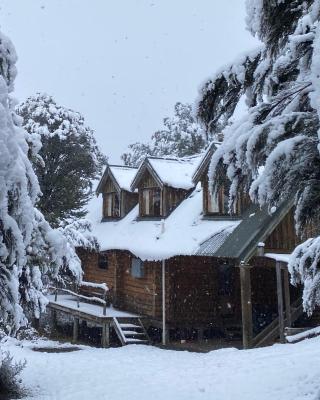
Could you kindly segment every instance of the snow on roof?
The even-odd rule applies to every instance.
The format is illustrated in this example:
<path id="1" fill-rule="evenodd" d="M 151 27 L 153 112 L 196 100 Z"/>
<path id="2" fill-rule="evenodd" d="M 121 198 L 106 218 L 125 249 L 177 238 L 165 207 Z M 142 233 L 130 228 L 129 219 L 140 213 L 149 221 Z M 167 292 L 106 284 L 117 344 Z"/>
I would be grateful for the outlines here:
<path id="1" fill-rule="evenodd" d="M 93 233 L 97 238 L 101 251 L 112 250 L 127 250 L 143 260 L 160 260 L 169 258 L 180 255 L 195 255 L 203 243 L 213 236 L 223 231 L 229 230 L 230 235 L 233 229 L 241 222 L 228 219 L 222 220 L 206 220 L 202 218 L 202 190 L 198 187 L 191 193 L 189 197 L 180 204 L 163 222 L 159 220 L 138 220 L 139 210 L 137 205 L 129 214 L 119 221 L 101 222 L 101 198 L 95 198 L 91 200 L 88 207 L 89 211 L 88 218 L 92 223 Z M 162 225 L 164 222 L 164 232 L 162 233 Z"/>
<path id="2" fill-rule="evenodd" d="M 192 180 L 192 176 L 202 159 L 203 154 L 197 156 L 191 157 L 187 157 L 178 159 L 160 158 L 150 157 L 147 159 L 153 169 L 161 180 L 163 184 L 176 188 L 188 190 L 194 187 Z"/>
<path id="3" fill-rule="evenodd" d="M 287 263 L 289 262 L 289 257 L 290 259 L 291 254 L 287 254 L 273 253 L 265 253 L 264 256 L 268 258 L 272 259 L 276 261 Z"/>
<path id="4" fill-rule="evenodd" d="M 113 165 L 109 165 L 109 167 L 114 177 L 118 183 L 121 189 L 128 191 L 132 191 L 130 187 L 133 179 L 137 171 L 137 168 L 122 166 Z"/>

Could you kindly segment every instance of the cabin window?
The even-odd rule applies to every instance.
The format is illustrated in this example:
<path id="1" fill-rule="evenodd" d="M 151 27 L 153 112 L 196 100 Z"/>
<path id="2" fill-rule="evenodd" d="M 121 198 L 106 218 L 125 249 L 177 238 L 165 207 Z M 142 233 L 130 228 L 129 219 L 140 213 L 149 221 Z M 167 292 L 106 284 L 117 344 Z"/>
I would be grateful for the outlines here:
<path id="1" fill-rule="evenodd" d="M 132 258 L 131 261 L 131 276 L 135 278 L 143 278 L 144 276 L 144 264 L 142 260 L 138 258 Z"/>
<path id="2" fill-rule="evenodd" d="M 110 193 L 105 193 L 104 198 L 104 217 L 109 218 L 111 217 L 116 218 L 120 216 L 120 201 L 118 193 L 114 192 Z"/>
<path id="3" fill-rule="evenodd" d="M 208 190 L 207 194 L 207 210 L 208 214 L 227 215 L 229 215 L 229 204 L 228 206 L 229 201 L 228 192 L 223 185 L 219 190 L 217 194 L 217 196 L 213 196 Z M 235 205 L 234 210 L 232 214 L 235 215 L 239 214 L 237 213 L 238 209 L 237 205 Z"/>
<path id="4" fill-rule="evenodd" d="M 148 189 L 143 189 L 142 194 L 142 215 L 147 216 L 161 216 L 161 189 L 157 188 L 146 188 Z"/>
<path id="5" fill-rule="evenodd" d="M 98 267 L 101 269 L 108 269 L 108 256 L 105 254 L 99 254 L 98 257 Z"/>

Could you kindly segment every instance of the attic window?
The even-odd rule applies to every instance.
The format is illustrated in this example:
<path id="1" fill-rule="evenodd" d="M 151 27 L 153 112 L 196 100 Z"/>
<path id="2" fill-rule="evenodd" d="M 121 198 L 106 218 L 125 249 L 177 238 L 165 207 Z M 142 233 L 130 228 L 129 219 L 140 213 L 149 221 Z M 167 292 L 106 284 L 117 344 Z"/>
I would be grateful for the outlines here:
<path id="1" fill-rule="evenodd" d="M 108 269 L 108 256 L 105 254 L 99 254 L 98 257 L 98 267 L 101 269 Z"/>
<path id="2" fill-rule="evenodd" d="M 207 212 L 208 214 L 225 215 L 229 215 L 229 207 L 228 205 L 229 201 L 228 192 L 224 186 L 221 186 L 215 198 L 208 189 L 207 194 Z M 234 208 L 233 215 L 237 215 L 238 208 L 236 205 Z"/>
<path id="3" fill-rule="evenodd" d="M 120 217 L 120 201 L 118 193 L 114 192 L 110 193 L 105 193 L 104 196 L 104 211 L 103 213 L 105 218 L 116 218 Z"/>
<path id="4" fill-rule="evenodd" d="M 141 214 L 144 216 L 161 216 L 161 189 L 157 188 L 147 188 L 142 190 L 142 195 Z"/>
<path id="5" fill-rule="evenodd" d="M 131 276 L 135 278 L 143 278 L 144 276 L 144 265 L 143 261 L 139 258 L 137 258 L 133 257 L 131 260 Z"/>

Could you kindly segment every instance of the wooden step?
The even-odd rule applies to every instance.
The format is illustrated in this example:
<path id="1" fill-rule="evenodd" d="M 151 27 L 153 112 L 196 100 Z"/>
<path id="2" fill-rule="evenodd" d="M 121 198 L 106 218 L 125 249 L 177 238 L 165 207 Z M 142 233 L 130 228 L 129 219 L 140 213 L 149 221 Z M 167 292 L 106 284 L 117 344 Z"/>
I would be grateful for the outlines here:
<path id="1" fill-rule="evenodd" d="M 133 344 L 149 344 L 150 340 L 146 331 L 140 319 L 136 317 L 135 323 L 124 321 L 122 323 L 120 318 L 113 318 L 113 326 L 118 337 L 122 345 Z"/>

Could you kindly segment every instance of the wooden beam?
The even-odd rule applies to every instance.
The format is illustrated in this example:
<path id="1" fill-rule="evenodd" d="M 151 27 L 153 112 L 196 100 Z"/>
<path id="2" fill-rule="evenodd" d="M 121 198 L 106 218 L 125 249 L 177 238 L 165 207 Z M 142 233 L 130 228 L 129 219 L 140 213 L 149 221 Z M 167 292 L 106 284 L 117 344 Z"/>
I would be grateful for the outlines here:
<path id="1" fill-rule="evenodd" d="M 166 326 L 166 293 L 165 276 L 165 272 L 166 268 L 165 264 L 165 260 L 162 260 L 162 344 L 165 345 L 166 345 L 167 341 Z"/>
<path id="2" fill-rule="evenodd" d="M 279 330 L 280 342 L 283 343 L 285 342 L 284 333 L 284 322 L 283 301 L 283 297 L 282 282 L 281 263 L 278 261 L 276 261 L 276 270 L 277 290 L 278 311 L 279 323 Z"/>
<path id="3" fill-rule="evenodd" d="M 251 344 L 253 335 L 252 310 L 251 287 L 251 281 L 250 272 L 251 266 L 247 265 L 240 265 L 240 274 L 241 296 L 242 318 L 243 349 L 247 349 L 251 348 Z"/>
<path id="4" fill-rule="evenodd" d="M 284 274 L 284 285 L 285 303 L 285 307 L 286 323 L 286 327 L 291 327 L 292 323 L 291 312 L 291 308 L 290 289 L 289 274 L 287 266 L 285 266 L 284 270 L 283 268 Z"/>
<path id="5" fill-rule="evenodd" d="M 101 347 L 106 348 L 110 346 L 110 324 L 108 323 L 104 323 L 102 326 Z"/>
<path id="6" fill-rule="evenodd" d="M 79 318 L 74 317 L 73 322 L 73 343 L 76 343 L 78 339 L 79 327 Z"/>

